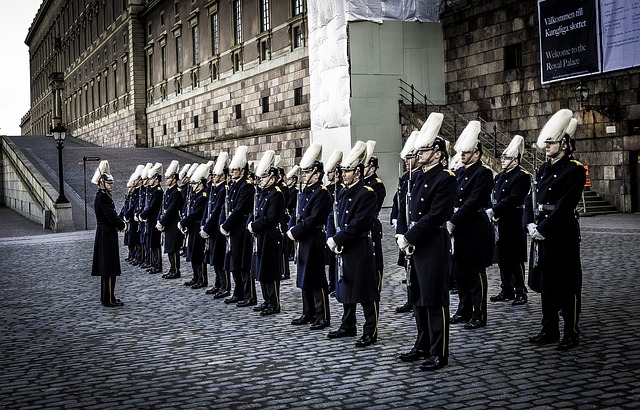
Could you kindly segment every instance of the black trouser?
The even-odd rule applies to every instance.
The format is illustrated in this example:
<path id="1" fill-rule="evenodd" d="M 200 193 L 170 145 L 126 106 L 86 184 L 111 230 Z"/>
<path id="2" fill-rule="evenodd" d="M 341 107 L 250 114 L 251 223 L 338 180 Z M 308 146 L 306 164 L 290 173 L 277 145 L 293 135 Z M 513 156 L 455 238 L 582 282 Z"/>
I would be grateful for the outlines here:
<path id="1" fill-rule="evenodd" d="M 379 302 L 375 301 L 362 303 L 363 310 L 365 321 L 363 328 L 363 336 L 370 336 L 372 337 L 377 336 L 377 328 L 379 309 Z M 355 329 L 357 324 L 356 315 L 356 303 L 352 304 L 343 304 L 344 312 L 340 328 L 347 330 Z"/>
<path id="2" fill-rule="evenodd" d="M 150 251 L 151 266 L 153 269 L 161 271 L 162 269 L 162 255 L 161 248 L 159 247 L 157 248 L 151 248 Z"/>
<path id="3" fill-rule="evenodd" d="M 101 276 L 101 290 L 100 297 L 101 303 L 106 304 L 110 304 L 114 303 L 116 299 L 114 295 L 114 291 L 117 276 Z"/>
<path id="4" fill-rule="evenodd" d="M 561 311 L 564 323 L 564 337 L 578 337 L 580 332 L 578 327 L 581 299 L 579 294 L 572 291 L 562 291 L 555 293 L 541 293 L 542 315 L 542 331 L 554 335 L 559 335 L 559 320 L 558 311 Z"/>
<path id="5" fill-rule="evenodd" d="M 261 289 L 264 301 L 264 308 L 280 309 L 280 280 L 273 281 L 260 281 Z"/>
<path id="6" fill-rule="evenodd" d="M 242 273 L 240 270 L 236 270 L 232 272 L 234 283 L 234 287 L 233 296 L 241 300 L 245 299 L 244 298 L 244 290 L 242 277 Z"/>
<path id="7" fill-rule="evenodd" d="M 208 283 L 207 265 L 204 261 L 196 262 L 192 260 L 191 264 L 193 272 L 193 280 L 194 284 L 198 283 L 206 286 Z"/>
<path id="8" fill-rule="evenodd" d="M 498 264 L 500 272 L 502 293 L 507 296 L 522 295 L 527 292 L 525 285 L 525 279 L 524 262 L 499 262 Z"/>
<path id="9" fill-rule="evenodd" d="M 486 270 L 482 269 L 481 271 L 473 274 L 461 275 L 456 277 L 458 287 L 459 303 L 456 314 L 465 318 L 475 319 L 485 323 L 487 319 L 487 299 L 486 295 L 488 290 Z"/>
<path id="10" fill-rule="evenodd" d="M 170 252 L 168 253 L 168 257 L 170 265 L 170 268 L 168 273 L 173 273 L 175 274 L 180 273 L 180 259 L 179 252 L 175 251 L 177 252 Z"/>
<path id="11" fill-rule="evenodd" d="M 430 352 L 431 356 L 449 357 L 449 310 L 448 306 L 431 306 L 427 307 L 421 306 L 414 306 L 414 311 L 418 333 L 415 345 L 414 347 L 425 352 Z"/>
<path id="12" fill-rule="evenodd" d="M 241 273 L 242 287 L 243 291 L 243 295 L 242 300 L 256 300 L 256 294 L 255 279 L 251 275 L 249 270 L 242 270 Z"/>
<path id="13" fill-rule="evenodd" d="M 335 253 L 330 251 L 328 252 L 324 251 L 328 254 L 328 278 L 329 292 L 335 291 L 336 273 L 336 258 Z"/>
<path id="14" fill-rule="evenodd" d="M 309 317 L 315 317 L 315 321 L 323 320 L 330 321 L 330 312 L 328 291 L 324 288 L 302 288 L 303 311 L 303 315 Z"/>

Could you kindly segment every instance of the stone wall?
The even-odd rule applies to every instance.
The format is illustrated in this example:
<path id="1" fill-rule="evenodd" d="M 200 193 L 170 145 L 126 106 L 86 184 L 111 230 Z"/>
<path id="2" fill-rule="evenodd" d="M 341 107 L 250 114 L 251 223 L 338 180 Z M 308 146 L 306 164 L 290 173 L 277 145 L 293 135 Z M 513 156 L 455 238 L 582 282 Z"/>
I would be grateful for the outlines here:
<path id="1" fill-rule="evenodd" d="M 499 130 L 511 136 L 517 133 L 524 136 L 528 147 L 537 139 L 538 132 L 552 114 L 561 108 L 573 109 L 579 125 L 575 136 L 577 148 L 576 158 L 589 166 L 593 189 L 621 209 L 630 210 L 630 195 L 619 196 L 619 187 L 624 183 L 629 189 L 629 151 L 640 147 L 640 136 L 631 135 L 628 121 L 640 118 L 640 69 L 635 68 L 541 85 L 537 5 L 535 0 L 520 1 L 512 0 L 489 0 L 484 2 L 463 1 L 447 7 L 442 17 L 445 42 L 446 91 L 448 104 L 460 113 L 470 116 L 478 115 L 497 126 Z M 581 81 L 590 88 L 589 104 L 619 105 L 623 112 L 623 121 L 616 123 L 594 111 L 587 112 L 575 99 L 575 89 Z M 521 66 L 509 69 L 505 68 L 505 46 L 521 46 Z M 616 126 L 615 132 L 607 133 L 606 126 Z M 624 153 L 622 148 L 624 137 Z"/>

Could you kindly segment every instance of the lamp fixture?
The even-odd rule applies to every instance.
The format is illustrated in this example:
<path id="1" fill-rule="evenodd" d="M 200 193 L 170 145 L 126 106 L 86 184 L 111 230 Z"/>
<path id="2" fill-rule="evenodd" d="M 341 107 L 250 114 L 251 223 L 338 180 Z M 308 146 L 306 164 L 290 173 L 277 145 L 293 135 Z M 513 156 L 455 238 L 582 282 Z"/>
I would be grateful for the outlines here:
<path id="1" fill-rule="evenodd" d="M 589 96 L 590 89 L 586 86 L 581 81 L 574 91 L 576 100 L 580 103 L 581 110 L 583 107 L 586 112 L 593 111 L 597 112 L 611 120 L 615 122 L 619 122 L 623 120 L 621 108 L 617 104 L 613 105 L 599 105 L 585 104 Z"/>

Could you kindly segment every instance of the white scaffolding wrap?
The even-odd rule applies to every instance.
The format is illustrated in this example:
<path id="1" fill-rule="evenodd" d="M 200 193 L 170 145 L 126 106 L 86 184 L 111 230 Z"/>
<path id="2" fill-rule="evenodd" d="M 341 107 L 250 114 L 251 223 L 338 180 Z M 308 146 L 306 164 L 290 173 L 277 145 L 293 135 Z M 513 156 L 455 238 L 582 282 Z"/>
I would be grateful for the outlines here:
<path id="1" fill-rule="evenodd" d="M 310 92 L 311 130 L 316 130 L 348 126 L 350 122 L 350 111 L 349 102 L 350 90 L 349 69 L 347 57 L 347 29 L 344 8 L 344 0 L 308 0 L 309 31 Z"/>
<path id="2" fill-rule="evenodd" d="M 381 23 L 385 20 L 408 21 L 433 22 L 438 22 L 441 5 L 443 4 L 443 0 L 345 0 L 347 4 L 346 8 L 347 18 L 348 21 L 359 21 L 363 20 Z"/>

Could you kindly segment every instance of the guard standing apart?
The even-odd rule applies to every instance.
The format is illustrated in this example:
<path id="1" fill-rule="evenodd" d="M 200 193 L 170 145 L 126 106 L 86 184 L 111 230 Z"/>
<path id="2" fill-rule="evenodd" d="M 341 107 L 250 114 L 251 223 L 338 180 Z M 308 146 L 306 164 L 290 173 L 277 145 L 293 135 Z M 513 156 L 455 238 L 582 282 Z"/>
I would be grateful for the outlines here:
<path id="1" fill-rule="evenodd" d="M 164 251 L 168 256 L 170 267 L 169 272 L 161 277 L 167 279 L 173 279 L 180 278 L 180 258 L 179 254 L 183 243 L 183 233 L 178 229 L 177 224 L 180 220 L 179 212 L 182 210 L 184 200 L 181 190 L 177 184 L 179 176 L 178 172 L 179 164 L 177 160 L 173 160 L 170 164 L 165 174 L 165 181 L 166 189 L 164 192 L 162 204 L 163 210 L 155 228 L 164 234 Z"/>
<path id="2" fill-rule="evenodd" d="M 301 175 L 304 185 L 299 198 L 297 223 L 287 231 L 287 235 L 298 248 L 297 269 L 297 287 L 302 289 L 302 315 L 298 318 L 292 320 L 292 325 L 300 325 L 311 323 L 310 330 L 319 330 L 330 326 L 330 313 L 328 285 L 325 270 L 325 224 L 331 208 L 331 197 L 325 186 L 321 182 L 324 175 L 323 163 L 319 161 L 321 155 L 322 147 L 319 143 L 314 143 L 307 149 L 300 162 Z"/>
<path id="3" fill-rule="evenodd" d="M 381 278 L 377 271 L 370 231 L 377 214 L 377 198 L 373 189 L 365 185 L 362 180 L 366 155 L 366 144 L 358 140 L 348 156 L 341 162 L 345 187 L 340 193 L 337 206 L 337 221 L 334 234 L 327 239 L 327 245 L 332 252 L 336 253 L 336 267 L 338 279 L 336 285 L 336 299 L 343 304 L 344 312 L 340 328 L 327 334 L 330 339 L 356 335 L 356 304 L 360 303 L 363 308 L 365 321 L 361 338 L 356 341 L 355 347 L 363 347 L 376 343 L 378 336 L 378 322 Z"/>
<path id="4" fill-rule="evenodd" d="M 412 192 L 408 202 L 410 220 L 408 232 L 396 235 L 398 246 L 410 261 L 409 291 L 411 304 L 413 305 L 417 329 L 416 342 L 410 351 L 399 356 L 402 361 L 412 362 L 426 357 L 428 359 L 419 366 L 423 370 L 435 370 L 448 365 L 449 347 L 449 303 L 448 280 L 451 240 L 446 228 L 446 223 L 452 214 L 457 185 L 454 173 L 443 166 L 441 162 L 446 146 L 445 141 L 437 135 L 444 116 L 438 112 L 430 116 L 416 139 L 415 148 L 418 152 L 418 161 L 423 169 L 412 188 Z M 405 215 L 400 214 L 399 225 L 406 224 Z"/>
<path id="5" fill-rule="evenodd" d="M 373 155 L 377 143 L 370 139 L 367 143 L 367 156 L 365 160 L 363 179 L 364 184 L 372 188 L 376 194 L 377 200 L 376 217 L 371 228 L 371 236 L 374 244 L 374 248 L 376 264 L 376 268 L 379 276 L 382 277 L 384 268 L 384 264 L 382 248 L 382 225 L 379 219 L 379 214 L 386 196 L 386 188 L 381 180 L 376 173 L 379 168 L 377 157 Z M 383 283 L 380 280 L 380 285 Z"/>
<path id="6" fill-rule="evenodd" d="M 162 164 L 158 162 L 148 171 L 148 187 L 146 205 L 145 209 L 141 212 L 139 217 L 143 220 L 146 225 L 145 231 L 147 235 L 146 239 L 148 244 L 149 254 L 149 262 L 150 266 L 147 272 L 153 274 L 162 272 L 161 234 L 159 230 L 155 229 L 156 227 L 159 215 L 162 209 L 163 195 L 163 191 L 160 183 L 162 176 L 163 168 Z"/>
<path id="7" fill-rule="evenodd" d="M 541 293 L 542 311 L 542 328 L 539 334 L 529 339 L 530 343 L 539 344 L 556 343 L 559 339 L 559 321 L 558 312 L 561 311 L 564 323 L 564 335 L 556 349 L 563 351 L 571 349 L 579 345 L 579 330 L 578 326 L 581 302 L 582 273 L 580 255 L 580 230 L 575 210 L 580 200 L 586 179 L 586 171 L 581 163 L 571 158 L 572 142 L 566 131 L 573 114 L 569 109 L 561 109 L 551 117 L 540 132 L 537 144 L 540 149 L 544 147 L 548 161 L 541 166 L 536 177 L 535 190 L 526 198 L 523 221 L 537 250 L 530 261 L 529 284 L 534 291 Z"/>
<path id="8" fill-rule="evenodd" d="M 199 164 L 193 173 L 190 178 L 190 183 L 192 192 L 190 196 L 190 201 L 186 215 L 178 223 L 178 227 L 187 238 L 186 260 L 191 263 L 193 278 L 183 284 L 189 286 L 193 289 L 199 289 L 208 286 L 207 268 L 204 258 L 204 244 L 200 235 L 200 225 L 207 203 L 207 194 L 205 189 L 209 172 L 209 164 Z"/>
<path id="9" fill-rule="evenodd" d="M 470 121 L 463 131 L 454 147 L 456 151 L 461 153 L 461 161 L 463 165 L 457 172 L 457 196 L 455 202 L 454 213 L 447 223 L 447 229 L 454 239 L 454 276 L 458 286 L 459 304 L 456 312 L 451 319 L 451 323 L 467 322 L 464 329 L 473 329 L 484 327 L 487 321 L 487 282 L 486 267 L 491 265 L 493 249 L 493 240 L 492 229 L 484 208 L 490 207 L 490 199 L 493 183 L 493 172 L 481 162 L 482 146 L 478 139 L 481 129 L 479 121 Z"/>
<path id="10" fill-rule="evenodd" d="M 344 186 L 341 175 L 340 162 L 342 161 L 343 153 L 341 150 L 335 150 L 327 162 L 326 167 L 326 174 L 328 183 L 326 187 L 331 197 L 332 207 L 327 219 L 334 221 L 333 220 L 333 208 L 337 208 L 337 195 Z M 336 269 L 336 256 L 325 244 L 325 263 L 328 267 L 328 276 L 329 292 L 330 296 L 335 296 Z M 327 220 L 326 227 L 330 227 L 330 223 Z"/>
<path id="11" fill-rule="evenodd" d="M 501 281 L 501 291 L 496 295 L 489 298 L 494 302 L 513 300 L 512 305 L 524 305 L 527 301 L 524 264 L 527 257 L 527 246 L 526 233 L 522 226 L 522 218 L 524 201 L 531 187 L 531 175 L 520 167 L 520 161 L 525 148 L 523 136 L 516 135 L 501 156 L 502 171 L 495 176 L 492 200 L 492 207 L 486 210 L 487 215 L 497 229 L 496 242 L 498 263 Z"/>
<path id="12" fill-rule="evenodd" d="M 278 169 L 273 166 L 276 153 L 272 150 L 266 150 L 256 168 L 256 177 L 261 190 L 251 220 L 246 227 L 252 236 L 252 265 L 251 272 L 255 280 L 259 280 L 264 301 L 261 306 L 254 309 L 264 316 L 280 313 L 281 309 L 280 300 L 280 282 L 282 274 L 281 265 L 283 261 L 282 255 L 282 233 L 280 227 L 280 223 L 285 210 L 284 196 L 277 184 L 278 176 Z"/>
<path id="13" fill-rule="evenodd" d="M 249 169 L 247 159 L 247 146 L 242 145 L 237 148 L 229 167 L 231 180 L 227 204 L 227 212 L 221 215 L 221 222 L 219 231 L 229 239 L 225 262 L 225 268 L 232 273 L 235 284 L 234 294 L 224 302 L 228 304 L 234 303 L 239 307 L 253 306 L 257 304 L 255 285 L 255 281 L 250 275 L 252 248 L 251 236 L 246 227 L 247 221 L 252 212 L 255 190 L 251 183 L 246 179 Z"/>
<path id="14" fill-rule="evenodd" d="M 224 267 L 227 239 L 219 230 L 220 219 L 225 211 L 225 201 L 227 189 L 228 165 L 228 161 L 229 157 L 227 152 L 220 152 L 213 168 L 213 176 L 212 187 L 210 191 L 208 205 L 208 210 L 203 218 L 200 234 L 202 238 L 209 241 L 209 249 L 208 262 L 214 269 L 216 276 L 216 284 L 205 292 L 207 294 L 213 294 L 215 299 L 225 298 L 229 296 L 230 292 L 230 280 L 229 273 Z"/>
<path id="15" fill-rule="evenodd" d="M 101 288 L 100 299 L 103 306 L 108 307 L 116 307 L 123 306 L 123 302 L 115 297 L 114 292 L 117 276 L 121 275 L 118 236 L 117 232 L 125 229 L 126 223 L 118 216 L 111 193 L 113 188 L 114 180 L 110 173 L 109 161 L 102 160 L 99 165 L 91 181 L 99 187 L 95 197 L 94 206 L 96 217 L 96 231 L 91 276 L 101 276 Z"/>
<path id="16" fill-rule="evenodd" d="M 413 131 L 408 138 L 400 154 L 401 159 L 404 161 L 404 165 L 406 170 L 399 179 L 397 190 L 394 196 L 390 216 L 390 221 L 395 230 L 395 234 L 404 234 L 408 229 L 406 222 L 408 220 L 407 215 L 408 210 L 406 206 L 407 202 L 411 194 L 409 188 L 415 186 L 415 182 L 421 172 L 421 168 L 417 161 L 416 151 L 414 147 L 419 131 Z M 402 305 L 395 308 L 396 313 L 402 313 L 413 312 L 413 307 L 410 301 L 410 294 L 408 284 L 407 287 L 407 301 Z M 398 265 L 406 268 L 406 255 L 400 249 L 397 262 Z M 399 215 L 405 215 L 401 220 Z M 400 221 L 404 221 L 404 224 L 399 224 Z M 403 282 L 406 282 L 406 278 Z"/>

